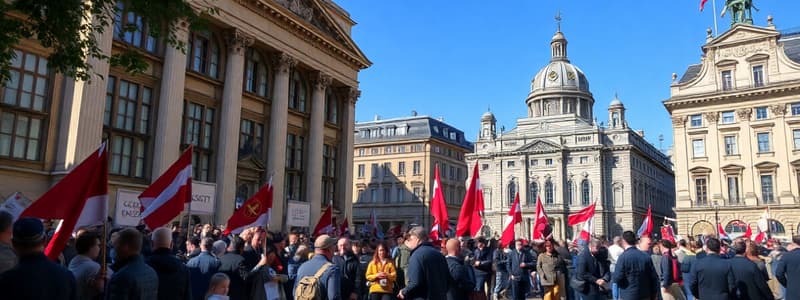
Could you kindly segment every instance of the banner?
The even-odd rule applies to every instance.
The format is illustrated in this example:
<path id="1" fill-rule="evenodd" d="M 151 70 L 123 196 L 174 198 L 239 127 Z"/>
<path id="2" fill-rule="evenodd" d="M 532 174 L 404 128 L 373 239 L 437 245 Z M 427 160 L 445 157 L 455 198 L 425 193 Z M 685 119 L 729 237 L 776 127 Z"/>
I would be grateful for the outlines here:
<path id="1" fill-rule="evenodd" d="M 310 203 L 292 201 L 288 201 L 287 212 L 287 226 L 306 227 L 310 227 Z"/>
<path id="2" fill-rule="evenodd" d="M 116 197 L 116 205 L 114 221 L 117 226 L 137 226 L 140 221 L 140 209 L 141 205 L 138 197 L 141 191 L 137 191 L 118 189 Z"/>
<path id="3" fill-rule="evenodd" d="M 192 214 L 204 214 L 213 215 L 215 210 L 216 184 L 210 183 L 192 181 L 192 195 L 191 210 Z"/>

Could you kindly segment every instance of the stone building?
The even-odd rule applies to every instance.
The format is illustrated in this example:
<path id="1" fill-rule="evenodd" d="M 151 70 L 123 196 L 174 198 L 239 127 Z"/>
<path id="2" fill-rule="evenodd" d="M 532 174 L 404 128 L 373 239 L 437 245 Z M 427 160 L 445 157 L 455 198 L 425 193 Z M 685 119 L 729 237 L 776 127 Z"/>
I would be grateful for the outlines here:
<path id="1" fill-rule="evenodd" d="M 676 74 L 670 87 L 671 97 L 663 102 L 672 117 L 674 140 L 678 226 L 680 231 L 693 235 L 714 234 L 717 220 L 734 237 L 741 235 L 750 224 L 754 233 L 758 227 L 766 232 L 767 222 L 758 223 L 768 206 L 771 212 L 770 232 L 774 236 L 788 239 L 796 230 L 800 216 L 798 209 L 800 186 L 800 31 L 779 31 L 769 17 L 766 27 L 739 23 L 717 37 L 712 36 L 710 29 L 698 64 L 690 65 L 679 79 Z"/>
<path id="2" fill-rule="evenodd" d="M 189 144 L 194 144 L 193 176 L 204 194 L 194 197 L 213 202 L 210 213 L 201 214 L 205 220 L 223 225 L 238 204 L 250 196 L 271 177 L 274 185 L 274 205 L 271 228 L 286 227 L 285 207 L 288 199 L 307 204 L 306 217 L 316 221 L 324 202 L 333 201 L 338 214 L 349 210 L 352 195 L 351 184 L 342 178 L 352 178 L 354 110 L 358 94 L 358 73 L 371 64 L 349 35 L 354 23 L 347 12 L 329 0 L 223 0 L 210 2 L 220 13 L 208 16 L 207 30 L 191 31 L 186 24 L 179 24 L 177 39 L 187 43 L 186 52 L 166 46 L 164 42 L 149 35 L 142 18 L 126 11 L 122 2 L 118 5 L 121 13 L 99 38 L 99 47 L 108 53 L 134 48 L 148 59 L 149 67 L 144 74 L 132 75 L 103 61 L 91 61 L 98 75 L 89 83 L 68 78 L 47 68 L 47 58 L 51 51 L 35 41 L 22 41 L 16 48 L 17 58 L 12 62 L 11 77 L 0 93 L 0 178 L 0 196 L 20 192 L 25 198 L 36 199 L 69 170 L 106 140 L 109 146 L 109 190 L 112 216 L 119 216 L 122 201 L 136 202 L 136 196 L 172 164 Z M 135 221 L 137 217 L 126 213 L 116 222 Z M 120 30 L 131 25 L 140 29 L 133 32 Z"/>
<path id="3" fill-rule="evenodd" d="M 586 75 L 576 66 L 570 63 L 567 54 L 567 40 L 560 30 L 551 39 L 551 61 L 532 78 L 529 96 L 525 100 L 528 115 L 517 120 L 515 129 L 497 131 L 495 116 L 489 111 L 482 116 L 480 130 L 474 153 L 467 156 L 467 165 L 478 162 L 484 197 L 488 227 L 484 228 L 483 235 L 500 235 L 504 227 L 503 220 L 516 194 L 520 195 L 524 226 L 519 236 L 530 237 L 537 198 L 541 198 L 557 239 L 572 238 L 579 228 L 569 228 L 566 224 L 567 216 L 594 202 L 597 203 L 594 231 L 596 235 L 619 235 L 624 230 L 638 229 L 646 213 L 648 205 L 652 205 L 653 213 L 658 225 L 664 216 L 673 216 L 674 198 L 673 172 L 668 158 L 644 139 L 643 134 L 628 127 L 623 103 L 615 97 L 608 106 L 607 125 L 598 124 L 593 112 L 595 102 Z"/>
<path id="4" fill-rule="evenodd" d="M 365 224 L 373 210 L 384 230 L 399 225 L 406 225 L 414 223 L 429 226 L 432 222 L 430 214 L 430 203 L 433 193 L 434 167 L 438 165 L 440 172 L 440 178 L 449 218 L 453 224 L 457 220 L 461 205 L 466 192 L 465 181 L 468 176 L 465 155 L 472 151 L 472 143 L 467 141 L 462 131 L 446 123 L 441 119 L 435 119 L 428 116 L 418 116 L 412 112 L 412 116 L 382 120 L 378 117 L 373 121 L 356 123 L 353 187 L 354 192 L 352 224 Z"/>

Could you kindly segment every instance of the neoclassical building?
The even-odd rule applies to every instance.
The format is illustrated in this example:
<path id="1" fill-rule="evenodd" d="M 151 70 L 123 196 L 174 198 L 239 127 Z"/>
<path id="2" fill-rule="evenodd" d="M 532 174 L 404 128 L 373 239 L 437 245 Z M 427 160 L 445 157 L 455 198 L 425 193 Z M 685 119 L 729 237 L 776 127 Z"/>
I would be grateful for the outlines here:
<path id="1" fill-rule="evenodd" d="M 755 232 L 762 215 L 769 206 L 771 213 L 770 231 L 775 237 L 787 239 L 798 230 L 800 196 L 800 31 L 779 31 L 769 16 L 767 26 L 739 23 L 715 38 L 708 30 L 706 44 L 702 46 L 700 62 L 689 66 L 679 79 L 676 74 L 670 87 L 671 97 L 663 102 L 672 117 L 674 140 L 678 226 L 680 231 L 693 235 L 714 234 L 717 220 L 734 237 L 743 233 L 750 224 Z M 762 222 L 761 230 L 765 230 L 766 223 Z"/>
<path id="2" fill-rule="evenodd" d="M 551 40 L 551 61 L 532 78 L 529 96 L 525 100 L 528 115 L 517 120 L 515 129 L 497 131 L 495 116 L 489 111 L 482 116 L 479 135 L 474 145 L 474 154 L 467 155 L 467 165 L 478 163 L 485 202 L 487 225 L 483 235 L 499 235 L 504 227 L 503 220 L 516 194 L 520 195 L 524 223 L 523 230 L 518 236 L 530 237 L 537 198 L 541 198 L 554 230 L 554 238 L 571 239 L 579 228 L 569 228 L 566 224 L 567 215 L 595 202 L 597 203 L 594 232 L 598 235 L 619 235 L 624 230 L 638 229 L 650 204 L 658 225 L 665 216 L 673 216 L 674 198 L 674 177 L 670 159 L 645 140 L 642 132 L 629 129 L 623 103 L 615 97 L 608 107 L 607 123 L 598 123 L 593 113 L 594 100 L 586 75 L 567 58 L 567 38 L 558 30 Z"/>
<path id="3" fill-rule="evenodd" d="M 200 185 L 195 190 L 195 209 L 206 206 L 207 212 L 192 211 L 208 221 L 223 225 L 234 209 L 271 178 L 274 185 L 274 205 L 270 226 L 277 229 L 287 227 L 286 207 L 288 200 L 301 204 L 293 216 L 315 222 L 327 202 L 333 202 L 336 214 L 343 214 L 351 208 L 352 186 L 346 178 L 352 178 L 354 111 L 358 94 L 358 73 L 372 64 L 349 36 L 353 22 L 349 14 L 330 0 L 221 0 L 209 2 L 218 8 L 218 14 L 210 15 L 205 31 L 191 31 L 186 24 L 179 24 L 177 38 L 187 43 L 185 52 L 168 46 L 162 41 L 148 35 L 147 24 L 119 3 L 120 15 L 99 39 L 100 48 L 109 53 L 133 48 L 148 59 L 149 67 L 144 74 L 132 75 L 103 61 L 91 61 L 98 75 L 89 83 L 68 78 L 48 68 L 47 59 L 51 51 L 35 41 L 24 41 L 16 47 L 17 58 L 12 62 L 11 77 L 0 94 L 0 193 L 4 197 L 19 191 L 28 201 L 36 199 L 105 140 L 110 151 L 109 172 L 110 215 L 120 224 L 136 219 L 131 210 L 121 210 L 176 160 L 183 149 L 194 144 L 193 180 Z M 131 25 L 141 29 L 133 32 L 120 29 Z"/>

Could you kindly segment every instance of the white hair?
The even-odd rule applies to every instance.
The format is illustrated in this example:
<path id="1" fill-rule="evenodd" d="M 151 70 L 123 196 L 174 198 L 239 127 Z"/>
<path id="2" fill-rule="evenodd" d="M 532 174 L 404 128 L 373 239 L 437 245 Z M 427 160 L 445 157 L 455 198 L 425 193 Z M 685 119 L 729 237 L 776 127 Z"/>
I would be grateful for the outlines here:
<path id="1" fill-rule="evenodd" d="M 220 240 L 213 242 L 212 252 L 215 256 L 220 257 L 225 253 L 227 246 L 227 245 L 224 241 Z"/>

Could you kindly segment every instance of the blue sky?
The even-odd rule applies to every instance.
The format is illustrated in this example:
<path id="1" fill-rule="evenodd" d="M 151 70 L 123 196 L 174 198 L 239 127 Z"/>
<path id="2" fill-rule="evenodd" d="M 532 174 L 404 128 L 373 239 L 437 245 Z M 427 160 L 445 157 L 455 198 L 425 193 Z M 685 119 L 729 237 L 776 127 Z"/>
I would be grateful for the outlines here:
<path id="1" fill-rule="evenodd" d="M 463 130 L 469 140 L 475 140 L 481 115 L 490 107 L 498 119 L 498 127 L 514 128 L 517 119 L 526 116 L 525 99 L 530 90 L 530 80 L 550 59 L 549 41 L 556 30 L 555 14 L 560 11 L 563 19 L 561 27 L 569 43 L 568 54 L 571 61 L 585 72 L 595 99 L 594 112 L 600 122 L 607 122 L 607 106 L 616 92 L 627 108 L 628 123 L 632 128 L 645 130 L 645 138 L 659 148 L 658 134 L 664 134 L 663 148 L 667 149 L 672 143 L 671 121 L 661 102 L 668 98 L 672 72 L 682 75 L 688 65 L 699 62 L 707 28 L 713 27 L 712 1 L 708 1 L 704 12 L 699 12 L 699 0 L 637 1 L 628 0 L 606 1 L 549 1 L 527 0 L 501 1 L 454 0 L 450 1 L 412 0 L 390 1 L 336 0 L 358 24 L 353 29 L 353 38 L 375 65 L 359 73 L 361 96 L 356 108 L 356 121 L 370 121 L 376 115 L 386 118 L 408 116 L 414 109 L 421 114 L 445 118 L 446 122 Z M 766 26 L 767 15 L 772 15 L 778 30 L 800 28 L 800 0 L 754 0 L 760 11 L 754 13 L 755 25 Z M 730 18 L 718 18 L 720 34 L 729 28 Z M 725 0 L 717 0 L 717 16 Z"/>

